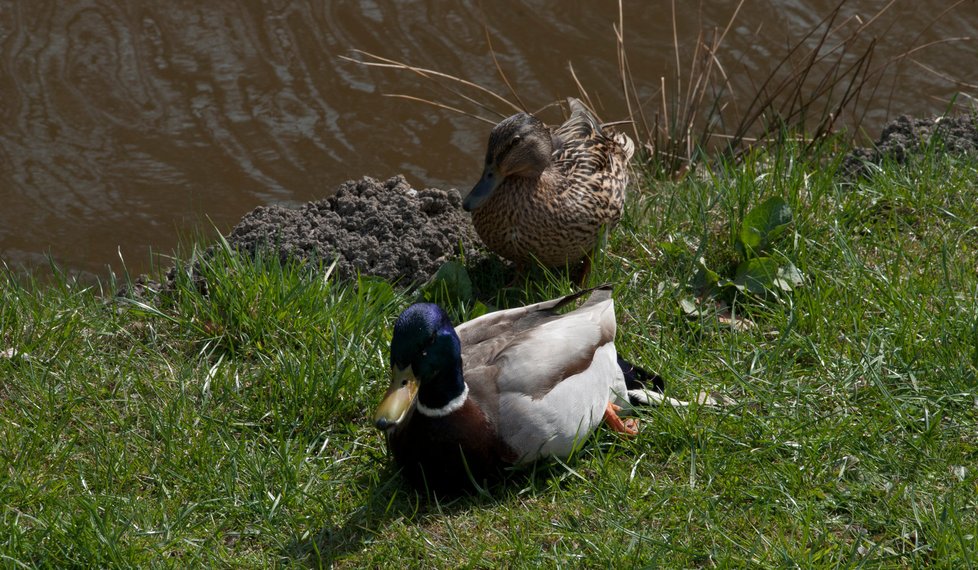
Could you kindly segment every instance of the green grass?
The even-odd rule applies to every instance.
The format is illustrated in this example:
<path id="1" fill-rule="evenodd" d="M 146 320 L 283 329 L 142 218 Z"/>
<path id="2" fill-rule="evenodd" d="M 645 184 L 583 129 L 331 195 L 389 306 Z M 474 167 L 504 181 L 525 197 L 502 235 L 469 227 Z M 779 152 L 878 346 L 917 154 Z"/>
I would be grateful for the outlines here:
<path id="1" fill-rule="evenodd" d="M 44 286 L 6 270 L 0 273 L 0 351 L 15 349 L 0 359 L 0 558 L 4 566 L 245 566 L 334 564 L 340 567 L 642 566 L 807 567 L 976 566 L 978 434 L 978 161 L 944 155 L 937 147 L 905 166 L 886 164 L 867 179 L 847 181 L 835 173 L 843 148 L 830 141 L 811 155 L 789 146 L 756 151 L 741 162 L 695 172 L 680 182 L 646 181 L 631 197 L 627 214 L 590 279 L 616 283 L 620 352 L 666 377 L 671 395 L 687 400 L 708 390 L 737 400 L 728 407 L 642 410 L 642 432 L 629 440 L 601 429 L 570 462 L 543 465 L 481 495 L 436 504 L 404 486 L 368 419 L 387 382 L 387 350 L 393 318 L 416 297 L 370 279 L 347 285 L 323 278 L 326 269 L 240 259 L 224 251 L 202 267 L 208 294 L 184 271 L 174 293 L 140 303 L 111 298 L 116 284 L 85 288 L 64 277 Z M 690 298 L 699 258 L 728 277 L 736 261 L 736 232 L 750 208 L 773 195 L 788 201 L 795 220 L 767 253 L 799 267 L 806 282 L 789 294 L 763 299 L 727 293 L 734 314 L 748 316 L 757 326 L 737 333 L 708 313 L 691 319 L 679 304 Z M 524 303 L 573 290 L 567 277 L 533 281 L 516 295 Z M 452 308 L 459 319 L 480 308 L 469 301 Z"/>

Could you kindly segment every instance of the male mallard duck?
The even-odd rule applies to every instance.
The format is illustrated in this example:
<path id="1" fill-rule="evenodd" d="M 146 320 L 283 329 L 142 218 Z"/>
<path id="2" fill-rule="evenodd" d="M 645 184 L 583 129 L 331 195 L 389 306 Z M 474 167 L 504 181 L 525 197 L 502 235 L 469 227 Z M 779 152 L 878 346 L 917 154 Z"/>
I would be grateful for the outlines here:
<path id="1" fill-rule="evenodd" d="M 522 465 L 547 456 L 565 457 L 605 419 L 614 430 L 636 434 L 634 421 L 623 422 L 617 415 L 618 404 L 669 400 L 660 395 L 642 390 L 649 379 L 661 393 L 661 379 L 642 371 L 646 378 L 625 378 L 631 366 L 617 358 L 615 346 L 616 323 L 610 287 L 597 288 L 581 307 L 563 314 L 555 313 L 588 291 L 520 308 L 492 312 L 455 327 L 438 304 L 420 303 L 408 307 L 395 322 L 390 352 L 392 382 L 375 415 L 375 426 L 386 433 L 389 450 L 410 481 L 420 488 L 450 492 L 470 485 L 470 475 L 477 483 L 510 465 Z"/>
<path id="2" fill-rule="evenodd" d="M 627 165 L 634 152 L 634 143 L 623 133 L 605 133 L 594 115 L 577 99 L 569 98 L 570 118 L 553 131 L 532 115 L 520 113 L 503 120 L 491 131 L 482 177 L 463 202 L 464 209 L 472 212 L 473 223 L 480 237 L 492 251 L 520 265 L 536 260 L 546 267 L 557 267 L 576 262 L 594 250 L 603 228 L 610 229 L 618 222 L 622 214 L 628 177 Z"/>

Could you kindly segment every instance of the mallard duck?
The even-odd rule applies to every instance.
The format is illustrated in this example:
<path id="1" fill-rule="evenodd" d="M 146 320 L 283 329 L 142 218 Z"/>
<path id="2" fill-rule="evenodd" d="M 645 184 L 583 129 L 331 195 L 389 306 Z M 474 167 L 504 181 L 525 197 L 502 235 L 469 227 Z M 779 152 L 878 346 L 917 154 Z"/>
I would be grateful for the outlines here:
<path id="1" fill-rule="evenodd" d="M 618 416 L 619 406 L 663 400 L 661 379 L 642 370 L 637 377 L 629 365 L 618 358 L 615 347 L 616 321 L 610 287 L 595 288 L 586 302 L 576 309 L 559 315 L 556 311 L 584 295 L 586 291 L 520 308 L 496 311 L 454 327 L 445 312 L 436 304 L 422 303 L 411 305 L 396 319 L 390 350 L 392 382 L 375 415 L 375 426 L 386 434 L 388 448 L 408 479 L 418 488 L 441 492 L 467 488 L 472 481 L 480 483 L 509 466 L 523 465 L 548 456 L 566 457 L 604 420 L 616 431 L 636 434 L 635 419 L 624 421 Z"/>
<path id="2" fill-rule="evenodd" d="M 596 118 L 578 99 L 569 98 L 570 118 L 553 131 L 529 113 L 520 113 L 503 120 L 491 131 L 482 177 L 463 201 L 464 210 L 472 212 L 474 228 L 489 249 L 521 266 L 534 260 L 547 267 L 559 267 L 575 263 L 593 251 L 603 232 L 616 225 L 622 214 L 628 177 L 628 163 L 634 152 L 634 143 L 622 133 L 604 131 Z"/>

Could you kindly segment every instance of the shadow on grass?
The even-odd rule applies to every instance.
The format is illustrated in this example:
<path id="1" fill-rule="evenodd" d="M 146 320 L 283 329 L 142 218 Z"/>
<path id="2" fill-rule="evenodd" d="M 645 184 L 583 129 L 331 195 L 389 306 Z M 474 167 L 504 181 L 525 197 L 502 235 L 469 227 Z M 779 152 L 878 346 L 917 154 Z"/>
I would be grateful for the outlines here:
<path id="1" fill-rule="evenodd" d="M 362 504 L 347 515 L 344 521 L 337 524 L 327 524 L 313 534 L 288 546 L 283 553 L 284 558 L 304 563 L 316 567 L 330 564 L 362 549 L 363 545 L 377 537 L 388 523 L 403 517 L 413 517 L 422 507 L 420 499 L 401 478 L 396 467 L 388 464 L 379 474 L 367 473 L 360 476 L 352 485 L 356 488 L 368 488 Z"/>
<path id="2" fill-rule="evenodd" d="M 545 268 L 536 264 L 528 264 L 520 268 L 515 264 L 490 254 L 465 267 L 472 284 L 473 299 L 495 308 L 506 309 L 548 300 L 555 296 L 554 292 L 546 290 L 554 288 L 575 290 L 587 287 L 590 264 L 582 260 L 565 267 Z M 599 284 L 594 282 L 589 285 Z"/>
<path id="3" fill-rule="evenodd" d="M 314 534 L 285 547 L 283 558 L 313 567 L 328 566 L 364 549 L 370 543 L 381 538 L 387 526 L 405 518 L 410 524 L 422 524 L 430 517 L 454 516 L 473 508 L 504 508 L 524 492 L 537 493 L 571 474 L 566 465 L 558 462 L 539 462 L 529 467 L 507 471 L 503 477 L 491 483 L 488 488 L 444 496 L 436 496 L 426 492 L 416 490 L 402 477 L 398 468 L 392 464 L 386 465 L 380 473 L 367 473 L 358 478 L 353 485 L 359 488 L 368 488 L 361 506 L 349 513 L 341 523 L 325 525 Z"/>

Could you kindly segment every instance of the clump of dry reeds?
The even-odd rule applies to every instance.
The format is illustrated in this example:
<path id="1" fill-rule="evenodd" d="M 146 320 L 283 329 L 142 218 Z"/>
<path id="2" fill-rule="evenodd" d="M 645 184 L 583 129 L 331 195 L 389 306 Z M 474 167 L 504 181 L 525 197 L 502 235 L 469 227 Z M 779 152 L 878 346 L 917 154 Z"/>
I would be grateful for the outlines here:
<path id="1" fill-rule="evenodd" d="M 870 108 L 887 106 L 888 91 L 882 86 L 888 70 L 900 61 L 911 60 L 913 54 L 927 45 L 910 45 L 901 54 L 880 61 L 874 58 L 878 44 L 876 37 L 889 31 L 873 28 L 894 3 L 886 4 L 867 20 L 842 17 L 847 0 L 841 0 L 821 21 L 788 45 L 769 71 L 755 78 L 749 72 L 751 96 L 740 97 L 728 72 L 740 63 L 726 60 L 723 41 L 736 22 L 744 0 L 740 0 L 723 29 L 699 30 L 691 56 L 682 57 L 684 43 L 679 36 L 674 0 L 672 13 L 675 65 L 671 77 L 635 77 L 630 68 L 624 31 L 625 14 L 619 1 L 618 24 L 614 27 L 622 92 L 635 138 L 640 141 L 647 167 L 661 176 L 680 176 L 698 161 L 714 152 L 737 155 L 753 145 L 791 136 L 813 144 L 843 125 L 856 134 Z M 430 82 L 437 89 L 460 102 L 456 105 L 408 94 L 385 94 L 426 103 L 492 123 L 496 121 L 462 108 L 468 106 L 495 117 L 506 116 L 497 110 L 500 106 L 508 111 L 528 110 L 498 62 L 487 31 L 486 39 L 498 73 L 513 101 L 485 87 L 459 77 L 355 49 L 356 58 L 346 58 L 362 65 L 411 72 Z M 931 27 L 938 20 L 953 13 L 966 0 L 958 0 L 921 28 Z M 639 86 L 656 80 L 655 98 L 641 98 Z M 570 71 L 582 96 L 590 105 L 590 97 L 570 66 Z M 970 38 L 950 38 L 944 41 L 966 40 Z"/>
<path id="2" fill-rule="evenodd" d="M 716 150 L 737 154 L 754 144 L 786 136 L 799 137 L 811 145 L 831 133 L 842 123 L 852 133 L 858 133 L 867 112 L 893 92 L 880 92 L 888 70 L 927 45 L 910 45 L 901 54 L 876 62 L 877 35 L 889 32 L 872 28 L 892 6 L 891 1 L 865 21 L 841 16 L 848 0 L 842 0 L 814 26 L 790 44 L 768 73 L 759 77 L 751 77 L 751 97 L 738 97 L 727 70 L 734 67 L 725 60 L 723 44 L 743 5 L 740 0 L 723 30 L 700 30 L 692 56 L 684 63 L 681 59 L 680 41 L 676 35 L 675 1 L 673 5 L 673 37 L 676 59 L 673 81 L 660 78 L 659 101 L 654 105 L 639 101 L 636 80 L 629 69 L 620 15 L 616 31 L 624 96 L 628 99 L 636 136 L 646 142 L 647 156 L 655 169 L 667 174 L 683 172 L 705 152 Z M 924 26 L 929 27 L 955 10 L 964 0 L 958 0 Z M 945 41 L 966 40 L 970 38 L 950 38 Z M 744 107 L 738 101 L 749 101 Z"/>

